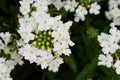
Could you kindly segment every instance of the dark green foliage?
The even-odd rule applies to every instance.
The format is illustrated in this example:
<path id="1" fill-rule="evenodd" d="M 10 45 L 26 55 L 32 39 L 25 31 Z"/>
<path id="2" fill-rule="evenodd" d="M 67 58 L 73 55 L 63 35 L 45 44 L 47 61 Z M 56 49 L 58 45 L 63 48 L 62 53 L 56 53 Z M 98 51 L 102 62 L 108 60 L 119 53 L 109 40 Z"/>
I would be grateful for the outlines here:
<path id="1" fill-rule="evenodd" d="M 95 56 L 91 62 L 85 66 L 83 70 L 78 73 L 78 75 L 77 75 L 75 80 L 86 80 L 90 77 L 88 75 L 92 73 L 95 69 L 97 66 L 98 59 L 96 58 L 99 56 Z"/>

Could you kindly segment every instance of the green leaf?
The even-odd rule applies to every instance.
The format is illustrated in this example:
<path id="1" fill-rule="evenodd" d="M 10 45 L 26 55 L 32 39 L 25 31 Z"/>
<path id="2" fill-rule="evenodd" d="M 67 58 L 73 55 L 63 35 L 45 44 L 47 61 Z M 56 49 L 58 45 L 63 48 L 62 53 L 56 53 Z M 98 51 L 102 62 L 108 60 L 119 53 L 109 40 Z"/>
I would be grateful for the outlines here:
<path id="1" fill-rule="evenodd" d="M 98 34 L 98 29 L 96 29 L 92 27 L 88 28 L 89 29 L 85 32 L 89 35 L 90 38 L 94 39 L 98 36 L 99 32 Z"/>
<path id="2" fill-rule="evenodd" d="M 84 6 L 89 7 L 91 0 L 79 0 L 79 3 Z"/>
<path id="3" fill-rule="evenodd" d="M 63 6 L 60 10 L 60 14 L 64 17 L 62 18 L 66 18 L 67 14 L 67 13 L 64 7 Z"/>
<path id="4" fill-rule="evenodd" d="M 111 68 L 101 67 L 102 71 L 103 71 L 110 77 L 114 80 L 120 80 L 120 75 L 117 75 L 115 71 L 116 70 L 114 70 Z"/>
<path id="5" fill-rule="evenodd" d="M 70 56 L 65 56 L 64 59 L 65 63 L 67 63 L 73 72 L 76 73 L 77 71 L 77 67 L 74 59 L 72 55 Z"/>
<path id="6" fill-rule="evenodd" d="M 46 70 L 45 74 L 49 80 L 54 80 L 55 78 L 55 74 L 53 72 L 47 71 Z"/>
<path id="7" fill-rule="evenodd" d="M 93 60 L 92 59 L 91 63 L 87 64 L 84 69 L 80 72 L 77 74 L 79 75 L 77 75 L 75 80 L 85 80 L 87 76 L 95 70 L 97 66 L 98 60 L 98 56 L 95 56 Z"/>

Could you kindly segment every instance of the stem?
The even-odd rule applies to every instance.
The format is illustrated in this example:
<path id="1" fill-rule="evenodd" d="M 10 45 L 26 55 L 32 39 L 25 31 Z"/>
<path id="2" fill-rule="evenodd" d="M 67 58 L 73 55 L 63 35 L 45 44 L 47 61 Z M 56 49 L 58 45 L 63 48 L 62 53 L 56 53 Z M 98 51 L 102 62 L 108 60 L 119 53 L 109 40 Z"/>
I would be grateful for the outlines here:
<path id="1" fill-rule="evenodd" d="M 119 60 L 119 58 L 117 54 L 115 54 L 116 59 Z"/>
<path id="2" fill-rule="evenodd" d="M 45 80 L 45 74 L 43 72 L 42 79 L 43 80 Z"/>

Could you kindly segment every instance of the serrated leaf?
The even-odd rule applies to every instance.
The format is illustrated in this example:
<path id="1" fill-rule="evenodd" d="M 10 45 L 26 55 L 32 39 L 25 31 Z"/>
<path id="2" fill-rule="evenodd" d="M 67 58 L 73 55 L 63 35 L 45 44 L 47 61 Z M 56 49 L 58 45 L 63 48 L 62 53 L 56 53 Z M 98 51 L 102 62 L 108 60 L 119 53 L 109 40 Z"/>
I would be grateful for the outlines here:
<path id="1" fill-rule="evenodd" d="M 97 66 L 98 60 L 98 56 L 95 56 L 93 60 L 92 59 L 91 63 L 87 64 L 83 70 L 78 73 L 78 75 L 77 75 L 75 80 L 85 80 L 87 76 L 88 75 L 94 71 Z"/>
<path id="2" fill-rule="evenodd" d="M 98 34 L 98 30 L 92 27 L 88 28 L 88 29 L 86 33 L 90 36 L 89 37 L 93 39 L 97 37 L 99 33 Z"/>

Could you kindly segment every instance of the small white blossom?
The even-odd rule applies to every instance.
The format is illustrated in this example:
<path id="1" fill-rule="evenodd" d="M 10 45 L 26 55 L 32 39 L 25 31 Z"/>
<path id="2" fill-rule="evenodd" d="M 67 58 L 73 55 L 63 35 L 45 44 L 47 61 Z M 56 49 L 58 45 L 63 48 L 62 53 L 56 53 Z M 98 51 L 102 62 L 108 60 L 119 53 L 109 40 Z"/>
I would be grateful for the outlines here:
<path id="1" fill-rule="evenodd" d="M 119 29 L 118 31 L 116 27 L 112 27 L 110 30 L 111 36 L 113 40 L 114 38 L 114 42 L 118 43 L 120 40 L 120 33 Z"/>
<path id="2" fill-rule="evenodd" d="M 118 48 L 119 50 L 119 47 L 117 43 L 114 43 L 112 38 L 109 39 L 111 40 L 103 42 L 101 45 L 102 48 L 103 46 L 102 50 L 104 54 L 106 54 L 111 53 L 111 54 L 115 53 Z"/>
<path id="3" fill-rule="evenodd" d="M 54 46 L 53 51 L 54 51 L 60 55 L 63 53 L 64 54 L 69 56 L 70 53 L 71 55 L 71 50 L 65 47 L 64 44 L 61 44 L 57 42 L 53 44 L 55 45 Z"/>
<path id="4" fill-rule="evenodd" d="M 115 8 L 118 7 L 118 4 L 116 0 L 109 0 L 109 8 L 110 10 Z"/>
<path id="5" fill-rule="evenodd" d="M 21 46 L 25 45 L 24 41 L 22 40 L 24 39 L 21 39 L 17 41 L 17 45 L 20 46 Z"/>
<path id="6" fill-rule="evenodd" d="M 116 73 L 119 74 L 120 74 L 120 61 L 118 60 L 117 60 L 114 65 L 115 69 L 116 69 Z"/>
<path id="7" fill-rule="evenodd" d="M 85 14 L 86 16 L 88 12 L 87 12 L 86 8 L 80 5 L 79 5 L 77 9 L 76 10 L 74 21 L 76 22 L 80 22 L 78 21 L 80 20 L 84 21 L 85 19 Z"/>
<path id="8" fill-rule="evenodd" d="M 107 54 L 107 55 L 100 54 L 98 59 L 99 59 L 98 65 L 102 65 L 108 67 L 109 69 L 112 65 L 113 59 L 111 56 L 112 55 Z"/>
<path id="9" fill-rule="evenodd" d="M 56 10 L 60 10 L 64 5 L 62 1 L 60 0 L 52 0 L 52 4 L 54 4 L 54 6 L 58 9 Z"/>
<path id="10" fill-rule="evenodd" d="M 17 51 L 14 51 L 11 55 L 11 59 L 15 60 L 14 61 L 14 63 L 21 65 L 23 65 L 23 63 L 24 63 L 22 59 L 23 59 L 23 56 L 17 53 Z"/>
<path id="11" fill-rule="evenodd" d="M 45 0 L 39 0 L 41 1 L 37 0 L 36 0 L 33 5 L 33 6 L 37 8 L 37 10 L 41 10 L 46 12 L 47 10 L 48 12 L 48 2 Z"/>
<path id="12" fill-rule="evenodd" d="M 28 43 L 29 41 L 34 39 L 34 36 L 31 32 L 32 29 L 28 26 L 24 27 L 20 27 L 20 30 L 19 28 L 18 32 L 21 36 L 25 43 Z"/>
<path id="13" fill-rule="evenodd" d="M 49 68 L 49 71 L 57 72 L 60 65 L 61 64 L 63 63 L 63 59 L 61 58 L 57 58 L 55 59 L 51 62 L 50 62 L 49 66 L 48 70 Z"/>
<path id="14" fill-rule="evenodd" d="M 102 34 L 98 35 L 98 38 L 97 38 L 100 43 L 100 44 L 107 41 L 109 37 L 109 35 L 105 33 L 100 33 Z"/>
<path id="15" fill-rule="evenodd" d="M 68 0 L 66 1 L 64 1 L 64 6 L 65 4 L 64 8 L 65 6 L 66 11 L 74 12 L 74 11 L 78 4 L 76 1 L 77 0 L 71 0 L 73 1 Z"/>
<path id="16" fill-rule="evenodd" d="M 20 2 L 21 6 L 20 8 L 20 12 L 24 15 L 28 14 L 30 11 L 30 5 L 29 4 L 24 2 Z"/>
<path id="17" fill-rule="evenodd" d="M 50 62 L 52 61 L 53 57 L 51 53 L 46 51 L 42 50 L 42 52 L 38 54 L 40 54 L 40 57 L 38 57 L 36 63 L 37 61 L 37 65 L 39 65 L 40 64 L 42 69 L 46 69 L 49 65 Z"/>
<path id="18" fill-rule="evenodd" d="M 10 39 L 11 35 L 9 32 L 2 33 L 4 32 L 0 33 L 0 36 L 4 41 L 6 45 L 11 41 L 11 37 Z"/>
<path id="19" fill-rule="evenodd" d="M 90 9 L 89 10 L 90 14 L 95 14 L 96 15 L 100 13 L 100 9 L 101 7 L 96 3 L 98 2 L 95 2 L 90 5 Z"/>
<path id="20" fill-rule="evenodd" d="M 112 12 L 110 12 L 106 11 L 105 14 L 105 15 L 108 20 L 112 20 L 113 16 Z"/>
<path id="21" fill-rule="evenodd" d="M 30 61 L 30 63 L 36 62 L 37 59 L 36 56 L 38 52 L 38 49 L 33 46 L 32 46 L 28 44 L 27 44 L 25 45 L 23 46 L 25 47 L 20 48 L 18 53 L 24 56 L 25 59 Z"/>

